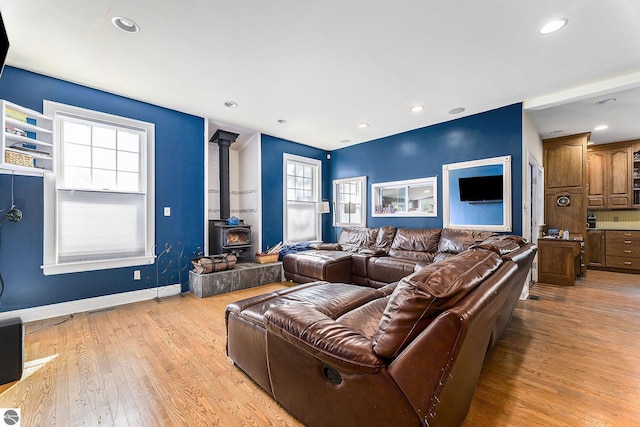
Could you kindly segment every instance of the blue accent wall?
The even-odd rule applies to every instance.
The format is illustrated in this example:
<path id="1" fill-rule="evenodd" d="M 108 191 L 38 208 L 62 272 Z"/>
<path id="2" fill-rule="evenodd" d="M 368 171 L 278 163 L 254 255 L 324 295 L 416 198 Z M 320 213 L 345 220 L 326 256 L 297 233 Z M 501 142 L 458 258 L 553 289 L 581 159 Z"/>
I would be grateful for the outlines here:
<path id="1" fill-rule="evenodd" d="M 5 67 L 0 82 L 0 98 L 42 112 L 43 99 L 148 122 L 155 124 L 155 220 L 157 253 L 161 252 L 167 244 L 184 249 L 182 262 L 190 260 L 195 252 L 203 248 L 204 228 L 204 120 L 198 117 L 11 67 Z M 143 289 L 156 286 L 156 266 L 144 266 L 48 276 L 43 275 L 41 268 L 43 257 L 43 178 L 15 175 L 15 204 L 24 214 L 23 220 L 18 223 L 4 221 L 0 227 L 0 268 L 6 287 L 0 301 L 0 311 L 7 311 Z M 0 210 L 10 206 L 11 174 L 0 174 Z M 183 292 L 188 289 L 188 274 L 186 270 L 181 274 Z M 162 278 L 160 285 L 177 282 L 177 275 Z M 133 270 L 141 270 L 143 280 L 133 281 Z M 171 217 L 162 216 L 164 206 L 171 207 Z"/>
<path id="2" fill-rule="evenodd" d="M 389 225 L 412 228 L 431 227 L 441 228 L 443 224 L 442 164 L 446 164 L 508 155 L 512 155 L 512 229 L 514 234 L 521 234 L 522 214 L 522 107 L 520 103 L 494 110 L 427 127 L 414 130 L 337 150 L 331 152 L 331 180 L 361 176 L 367 176 L 368 213 L 367 226 L 374 227 Z M 397 217 L 371 217 L 371 183 L 377 183 L 420 178 L 438 176 L 438 216 L 405 218 Z M 496 209 L 488 204 L 474 207 L 480 209 Z"/>
<path id="3" fill-rule="evenodd" d="M 283 240 L 283 217 L 284 213 L 283 202 L 283 187 L 284 183 L 283 158 L 284 153 L 315 159 L 322 161 L 322 200 L 329 200 L 331 189 L 331 176 L 327 156 L 328 152 L 323 150 L 285 140 L 267 135 L 262 135 L 261 142 L 262 188 L 262 238 L 263 250 Z M 332 229 L 331 214 L 324 214 L 322 219 L 323 223 L 323 241 L 331 241 Z"/>

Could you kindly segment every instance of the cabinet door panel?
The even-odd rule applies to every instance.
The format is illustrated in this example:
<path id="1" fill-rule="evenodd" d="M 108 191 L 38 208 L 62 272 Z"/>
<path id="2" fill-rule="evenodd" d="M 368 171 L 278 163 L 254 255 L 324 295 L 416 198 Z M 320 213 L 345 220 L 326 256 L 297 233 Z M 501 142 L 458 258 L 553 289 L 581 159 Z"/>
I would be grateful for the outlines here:
<path id="1" fill-rule="evenodd" d="M 605 258 L 606 254 L 605 249 L 605 231 L 601 230 L 587 230 L 587 243 L 586 241 L 587 249 L 587 262 L 588 266 L 605 267 Z"/>
<path id="2" fill-rule="evenodd" d="M 588 186 L 587 186 L 588 208 L 605 208 L 605 200 L 606 176 L 605 172 L 606 168 L 606 153 L 603 151 L 597 151 L 595 152 L 589 152 L 587 158 L 587 180 Z"/>
<path id="3" fill-rule="evenodd" d="M 609 207 L 618 208 L 631 207 L 631 160 L 632 162 L 631 146 L 626 148 L 614 149 L 608 151 L 608 171 L 607 176 L 608 180 L 609 200 Z"/>
<path id="4" fill-rule="evenodd" d="M 545 180 L 546 188 L 573 187 L 583 187 L 583 147 L 580 145 L 561 144 L 548 147 L 545 151 Z M 554 171 L 551 173 L 546 171 Z"/>

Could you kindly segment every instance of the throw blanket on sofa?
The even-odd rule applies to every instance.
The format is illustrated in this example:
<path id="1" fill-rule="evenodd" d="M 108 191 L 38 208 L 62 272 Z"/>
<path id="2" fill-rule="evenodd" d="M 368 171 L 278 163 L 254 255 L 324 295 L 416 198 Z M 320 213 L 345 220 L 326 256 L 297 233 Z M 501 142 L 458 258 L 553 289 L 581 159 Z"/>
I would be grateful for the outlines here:
<path id="1" fill-rule="evenodd" d="M 293 244 L 285 245 L 279 253 L 279 261 L 283 260 L 284 256 L 290 253 L 295 253 L 308 250 L 310 249 L 311 242 L 305 241 L 306 242 L 301 242 Z"/>

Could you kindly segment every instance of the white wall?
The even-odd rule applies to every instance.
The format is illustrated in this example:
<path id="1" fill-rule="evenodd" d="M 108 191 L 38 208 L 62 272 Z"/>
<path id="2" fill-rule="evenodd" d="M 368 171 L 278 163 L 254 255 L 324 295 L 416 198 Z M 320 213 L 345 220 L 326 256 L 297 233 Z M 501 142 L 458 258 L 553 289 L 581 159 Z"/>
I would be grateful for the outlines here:
<path id="1" fill-rule="evenodd" d="M 543 148 L 542 141 L 534 125 L 527 112 L 523 110 L 523 123 L 522 127 L 523 141 L 523 154 L 522 161 L 523 179 L 522 198 L 523 202 L 522 211 L 522 233 L 524 238 L 535 243 L 537 242 L 538 231 L 542 225 L 542 212 L 544 212 L 543 182 L 538 182 L 539 190 L 537 200 L 538 212 L 540 212 L 537 230 L 531 231 L 531 214 L 528 207 L 531 206 L 531 193 L 530 189 L 531 175 L 529 163 L 533 161 L 542 166 L 543 154 Z M 532 270 L 532 274 L 531 279 L 535 282 L 538 276 L 537 265 L 537 255 Z M 529 292 L 529 285 L 527 282 L 520 299 L 527 299 Z"/>
<path id="2" fill-rule="evenodd" d="M 261 237 L 262 235 L 261 230 L 262 226 L 261 221 L 261 151 L 261 134 L 255 133 L 246 142 L 239 153 L 239 210 L 237 216 L 245 220 L 245 223 L 252 225 L 252 239 L 254 247 L 254 253 L 261 250 L 262 246 Z"/>
<path id="3" fill-rule="evenodd" d="M 230 215 L 240 218 L 246 225 L 251 225 L 253 248 L 251 252 L 252 256 L 261 248 L 261 206 L 260 196 L 261 192 L 260 142 L 261 138 L 260 133 L 253 133 L 244 141 L 238 141 L 230 145 L 229 156 L 230 208 Z M 211 220 L 224 219 L 220 217 L 219 149 L 217 144 L 209 143 L 208 158 L 207 185 L 206 189 L 207 195 L 207 218 Z"/>

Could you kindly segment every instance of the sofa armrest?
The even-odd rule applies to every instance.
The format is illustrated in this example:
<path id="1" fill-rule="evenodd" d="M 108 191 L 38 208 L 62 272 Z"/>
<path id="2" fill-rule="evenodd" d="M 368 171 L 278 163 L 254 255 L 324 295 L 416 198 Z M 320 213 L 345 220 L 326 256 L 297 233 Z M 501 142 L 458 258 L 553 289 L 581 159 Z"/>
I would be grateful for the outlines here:
<path id="1" fill-rule="evenodd" d="M 336 251 L 341 250 L 341 246 L 337 243 L 327 243 L 322 242 L 318 243 L 314 243 L 310 244 L 310 248 L 312 249 L 319 250 L 332 250 Z"/>
<path id="2" fill-rule="evenodd" d="M 341 370 L 356 374 L 370 374 L 378 372 L 387 364 L 373 352 L 372 341 L 358 332 L 339 323 L 308 305 L 300 304 L 290 304 L 273 307 L 264 313 L 264 323 L 267 331 L 281 338 L 328 365 Z"/>

